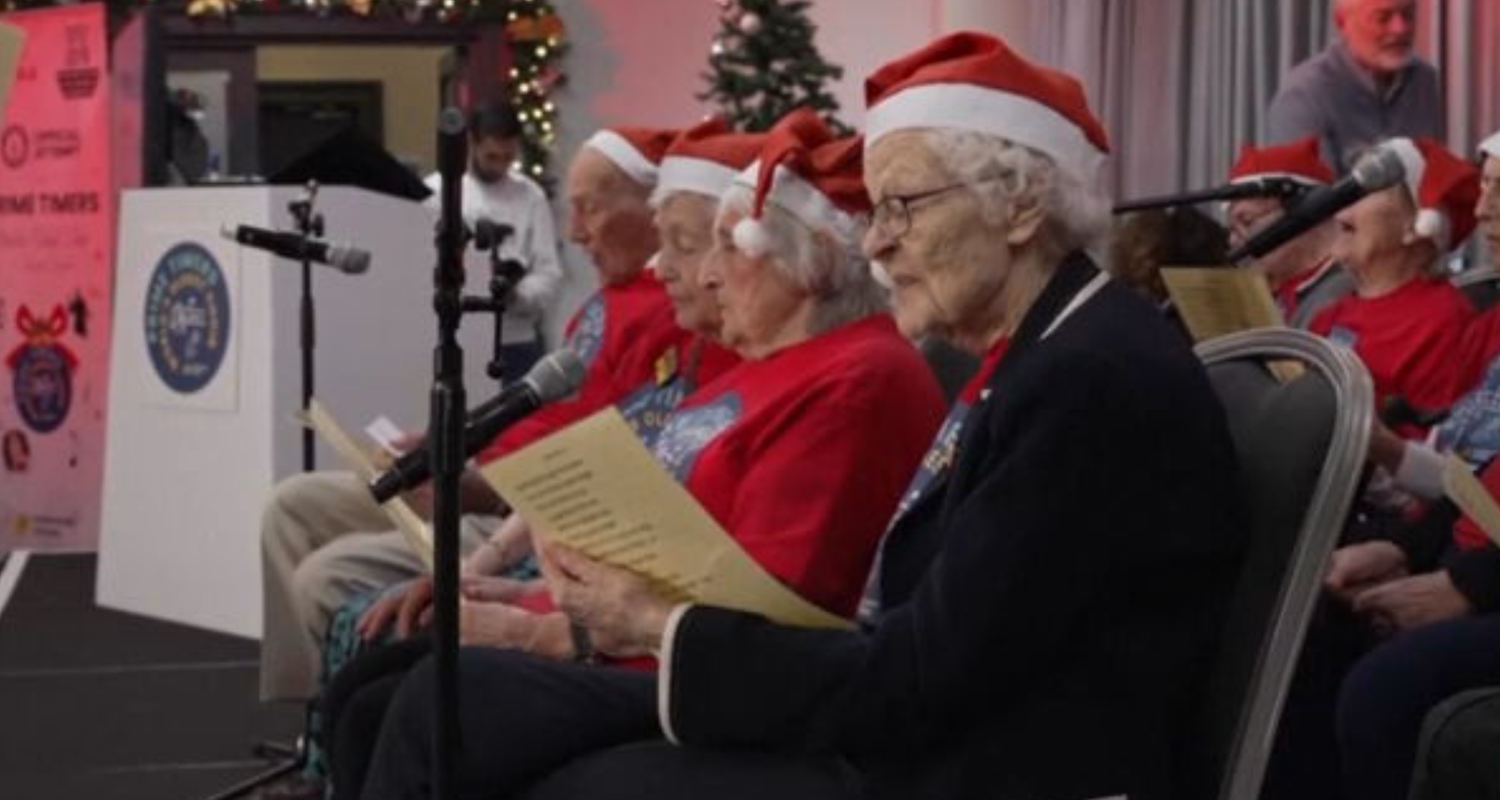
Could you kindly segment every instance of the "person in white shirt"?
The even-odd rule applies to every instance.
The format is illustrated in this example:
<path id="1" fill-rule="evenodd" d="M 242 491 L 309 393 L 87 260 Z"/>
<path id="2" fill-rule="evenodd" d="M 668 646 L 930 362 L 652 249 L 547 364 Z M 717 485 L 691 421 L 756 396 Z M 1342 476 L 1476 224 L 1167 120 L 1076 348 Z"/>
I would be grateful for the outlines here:
<path id="1" fill-rule="evenodd" d="M 525 277 L 516 282 L 507 301 L 502 332 L 503 382 L 519 380 L 545 352 L 540 330 L 543 318 L 557 302 L 563 277 L 551 207 L 543 189 L 515 166 L 522 148 L 522 126 L 513 108 L 503 104 L 490 104 L 474 110 L 469 117 L 469 166 L 462 180 L 462 207 L 465 221 L 473 231 L 479 219 L 510 227 L 513 232 L 498 249 L 499 258 L 513 259 L 526 268 Z M 487 293 L 490 276 L 489 256 L 472 252 L 466 261 L 472 273 L 467 284 L 471 293 Z M 424 181 L 434 193 L 427 201 L 432 208 L 439 206 L 442 178 L 435 172 Z"/>

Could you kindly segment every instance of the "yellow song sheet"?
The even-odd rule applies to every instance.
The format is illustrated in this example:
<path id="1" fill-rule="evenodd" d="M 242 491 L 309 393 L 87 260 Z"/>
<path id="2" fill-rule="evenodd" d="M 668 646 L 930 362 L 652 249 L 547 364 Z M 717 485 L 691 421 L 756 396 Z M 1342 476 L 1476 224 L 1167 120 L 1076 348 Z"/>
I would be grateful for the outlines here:
<path id="1" fill-rule="evenodd" d="M 1496 545 L 1500 547 L 1500 505 L 1474 474 L 1471 467 L 1459 457 L 1450 453 L 1445 460 L 1443 479 L 1445 494 L 1467 515 L 1471 518 Z"/>
<path id="2" fill-rule="evenodd" d="M 852 623 L 805 600 L 762 569 L 658 463 L 615 408 L 607 409 L 483 468 L 482 474 L 539 536 L 566 545 L 603 562 L 633 571 L 649 580 L 662 595 L 676 602 L 692 601 L 751 612 L 790 626 L 850 629 Z"/>
<path id="3" fill-rule="evenodd" d="M 346 463 L 361 481 L 368 482 L 376 475 L 377 469 L 369 454 L 356 442 L 330 412 L 318 400 L 312 399 L 303 422 L 313 428 L 319 435 Z M 433 536 L 430 526 L 415 512 L 404 498 L 398 495 L 381 506 L 391 520 L 405 536 L 408 543 L 431 572 L 433 562 Z"/>
<path id="4" fill-rule="evenodd" d="M 1247 329 L 1284 326 L 1284 320 L 1271 294 L 1265 276 L 1257 270 L 1225 267 L 1163 267 L 1161 274 L 1172 300 L 1195 341 L 1199 342 Z"/>
<path id="5" fill-rule="evenodd" d="M 0 22 L 0 123 L 3 123 L 11 90 L 14 84 L 21 54 L 25 43 L 25 32 L 20 28 Z"/>

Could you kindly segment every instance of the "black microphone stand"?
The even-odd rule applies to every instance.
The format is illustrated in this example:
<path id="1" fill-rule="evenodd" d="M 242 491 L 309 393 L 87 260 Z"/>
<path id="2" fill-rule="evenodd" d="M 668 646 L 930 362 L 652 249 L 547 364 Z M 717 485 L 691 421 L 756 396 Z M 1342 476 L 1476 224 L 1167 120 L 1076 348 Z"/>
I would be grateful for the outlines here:
<path id="1" fill-rule="evenodd" d="M 491 224 L 476 224 L 475 246 L 479 249 L 488 251 L 491 270 L 488 297 L 464 297 L 463 311 L 474 313 L 490 313 L 494 314 L 493 347 L 492 359 L 486 365 L 486 374 L 497 382 L 502 380 L 505 368 L 503 352 L 503 322 L 510 295 L 516 285 L 526 275 L 527 267 L 516 259 L 502 258 L 499 253 L 502 243 L 515 232 L 509 225 Z"/>
<path id="2" fill-rule="evenodd" d="M 305 255 L 301 260 L 300 324 L 299 329 L 301 360 L 301 403 L 303 412 L 307 414 L 314 392 L 315 315 L 312 288 L 311 259 Z M 313 210 L 319 186 L 315 180 L 309 180 L 302 196 L 288 203 L 288 210 L 303 241 L 305 253 L 309 240 L 324 236 L 324 217 Z M 310 472 L 315 468 L 315 434 L 310 426 L 302 426 L 303 470 Z"/>
<path id="3" fill-rule="evenodd" d="M 458 587 L 460 503 L 460 479 L 464 465 L 463 431 L 466 419 L 466 400 L 463 379 L 463 351 L 456 338 L 464 307 L 464 277 L 463 256 L 468 236 L 461 209 L 462 182 L 467 160 L 467 135 L 464 113 L 451 106 L 440 112 L 437 153 L 441 178 L 441 212 L 436 240 L 438 258 L 434 276 L 434 304 L 438 325 L 428 435 L 431 472 L 433 477 L 434 587 L 437 723 L 434 734 L 434 797 L 440 800 L 456 800 L 456 769 L 460 738 L 458 714 Z"/>

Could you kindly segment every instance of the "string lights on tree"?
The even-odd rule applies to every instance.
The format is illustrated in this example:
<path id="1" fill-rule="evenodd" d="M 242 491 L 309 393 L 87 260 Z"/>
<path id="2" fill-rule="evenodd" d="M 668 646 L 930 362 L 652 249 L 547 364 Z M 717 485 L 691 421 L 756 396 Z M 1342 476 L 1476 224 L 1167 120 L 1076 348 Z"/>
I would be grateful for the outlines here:
<path id="1" fill-rule="evenodd" d="M 720 28 L 709 48 L 709 69 L 703 76 L 709 87 L 697 98 L 713 103 L 717 112 L 741 130 L 765 131 L 789 111 L 806 105 L 821 113 L 836 129 L 849 130 L 837 119 L 838 103 L 828 89 L 829 82 L 840 79 L 843 69 L 823 59 L 815 43 L 816 27 L 806 14 L 811 4 L 806 0 L 714 0 L 720 10 Z"/>

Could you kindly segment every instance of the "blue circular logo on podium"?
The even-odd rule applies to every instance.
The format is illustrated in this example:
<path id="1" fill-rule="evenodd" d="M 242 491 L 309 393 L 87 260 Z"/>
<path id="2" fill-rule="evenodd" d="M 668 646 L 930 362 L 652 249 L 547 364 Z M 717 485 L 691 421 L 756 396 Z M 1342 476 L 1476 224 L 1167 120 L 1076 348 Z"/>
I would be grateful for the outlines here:
<path id="1" fill-rule="evenodd" d="M 144 327 L 146 343 L 152 364 L 161 380 L 174 391 L 185 394 L 197 392 L 213 380 L 224 359 L 230 336 L 230 304 L 224 273 L 211 253 L 198 244 L 184 243 L 172 247 L 159 261 L 147 286 Z"/>

